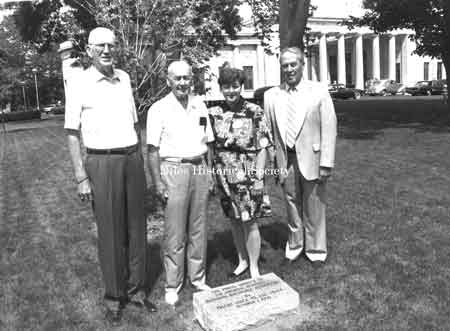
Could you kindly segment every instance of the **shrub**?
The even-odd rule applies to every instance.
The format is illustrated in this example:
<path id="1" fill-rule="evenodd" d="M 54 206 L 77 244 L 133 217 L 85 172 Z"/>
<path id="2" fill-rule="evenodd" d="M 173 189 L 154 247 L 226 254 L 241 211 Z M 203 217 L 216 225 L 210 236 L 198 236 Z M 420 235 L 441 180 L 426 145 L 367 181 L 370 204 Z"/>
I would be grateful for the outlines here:
<path id="1" fill-rule="evenodd" d="M 16 112 L 12 112 L 0 114 L 0 117 L 2 121 L 22 121 L 27 120 L 40 119 L 42 114 L 38 111 L 14 111 Z"/>

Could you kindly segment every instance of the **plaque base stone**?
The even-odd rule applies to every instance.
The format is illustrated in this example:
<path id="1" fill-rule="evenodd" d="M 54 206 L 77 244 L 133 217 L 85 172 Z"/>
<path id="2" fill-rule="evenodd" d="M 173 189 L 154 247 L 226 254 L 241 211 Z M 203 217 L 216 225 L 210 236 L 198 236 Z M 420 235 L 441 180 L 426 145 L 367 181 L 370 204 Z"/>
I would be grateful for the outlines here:
<path id="1" fill-rule="evenodd" d="M 208 331 L 232 331 L 243 330 L 252 326 L 259 325 L 274 318 L 274 316 L 293 309 L 297 308 L 299 304 L 299 294 L 281 279 L 273 273 L 270 273 L 257 278 L 245 280 L 214 288 L 210 290 L 194 293 L 193 300 L 194 315 L 204 329 Z"/>

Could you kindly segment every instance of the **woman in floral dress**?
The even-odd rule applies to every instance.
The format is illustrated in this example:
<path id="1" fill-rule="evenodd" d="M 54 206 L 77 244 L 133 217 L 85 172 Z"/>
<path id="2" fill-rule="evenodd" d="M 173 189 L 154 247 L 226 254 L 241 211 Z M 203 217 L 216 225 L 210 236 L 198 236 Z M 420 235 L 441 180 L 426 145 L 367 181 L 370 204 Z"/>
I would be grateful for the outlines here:
<path id="1" fill-rule="evenodd" d="M 259 106 L 244 100 L 241 95 L 242 86 L 245 78 L 242 70 L 226 67 L 221 69 L 218 82 L 225 99 L 223 105 L 210 108 L 209 112 L 215 136 L 215 153 L 214 162 L 217 184 L 220 193 L 221 203 L 224 212 L 231 220 L 231 228 L 234 242 L 237 249 L 239 264 L 231 275 L 235 276 L 242 275 L 249 267 L 251 278 L 259 277 L 258 259 L 260 254 L 261 240 L 256 218 L 263 216 L 268 202 L 263 202 L 265 165 L 267 154 L 267 149 L 272 143 L 270 131 L 263 111 Z"/>

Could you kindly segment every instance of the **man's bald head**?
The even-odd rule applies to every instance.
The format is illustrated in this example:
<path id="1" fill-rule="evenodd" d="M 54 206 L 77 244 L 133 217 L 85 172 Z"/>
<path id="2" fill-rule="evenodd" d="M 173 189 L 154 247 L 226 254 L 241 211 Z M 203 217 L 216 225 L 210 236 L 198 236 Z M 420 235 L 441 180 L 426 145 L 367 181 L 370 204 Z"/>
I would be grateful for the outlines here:
<path id="1" fill-rule="evenodd" d="M 88 44 L 94 45 L 107 43 L 114 44 L 115 40 L 115 36 L 113 32 L 109 29 L 104 27 L 97 27 L 90 32 L 88 40 Z"/>
<path id="2" fill-rule="evenodd" d="M 113 52 L 115 45 L 115 37 L 113 32 L 109 29 L 102 27 L 97 27 L 91 31 L 89 35 L 87 48 L 86 50 L 89 57 L 91 58 L 93 66 L 99 71 L 105 75 L 112 76 L 113 72 Z"/>
<path id="3" fill-rule="evenodd" d="M 171 63 L 168 67 L 168 75 L 178 75 L 178 73 L 183 72 L 181 73 L 189 72 L 189 74 L 192 74 L 191 66 L 186 62 L 181 60 L 179 61 L 175 61 Z"/>
<path id="4" fill-rule="evenodd" d="M 191 66 L 187 62 L 183 61 L 173 61 L 168 67 L 168 71 L 167 82 L 173 93 L 177 99 L 183 99 L 187 98 L 190 92 L 192 81 L 192 73 Z"/>

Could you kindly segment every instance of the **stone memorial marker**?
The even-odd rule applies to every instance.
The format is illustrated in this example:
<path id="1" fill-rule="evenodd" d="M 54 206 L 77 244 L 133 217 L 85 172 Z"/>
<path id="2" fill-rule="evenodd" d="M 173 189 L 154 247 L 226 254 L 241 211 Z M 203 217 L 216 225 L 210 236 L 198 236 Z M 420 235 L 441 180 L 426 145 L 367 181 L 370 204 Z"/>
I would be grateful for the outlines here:
<path id="1" fill-rule="evenodd" d="M 272 319 L 276 315 L 297 308 L 299 304 L 299 294 L 277 276 L 273 273 L 269 273 L 258 278 L 245 280 L 214 288 L 210 290 L 194 293 L 193 300 L 194 315 L 204 329 L 208 331 L 231 331 L 244 330 L 251 326 L 258 325 Z"/>

